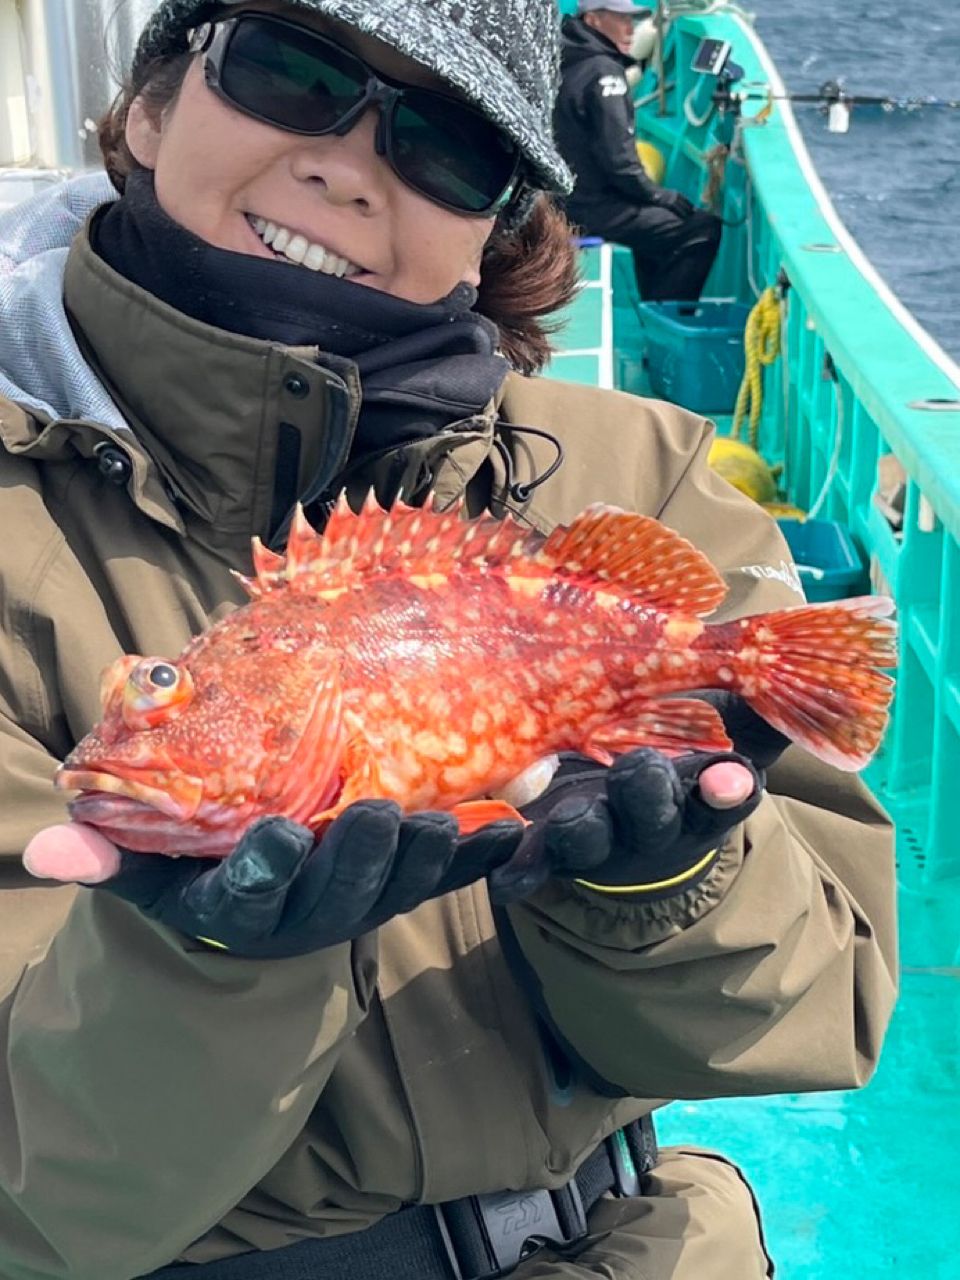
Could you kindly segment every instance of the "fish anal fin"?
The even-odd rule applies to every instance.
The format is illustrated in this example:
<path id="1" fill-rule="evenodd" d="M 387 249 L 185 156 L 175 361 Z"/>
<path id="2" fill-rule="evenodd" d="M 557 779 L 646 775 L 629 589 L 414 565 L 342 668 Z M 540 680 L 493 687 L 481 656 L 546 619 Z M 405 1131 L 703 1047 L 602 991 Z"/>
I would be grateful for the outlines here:
<path id="1" fill-rule="evenodd" d="M 598 759 L 600 751 L 616 755 L 643 746 L 651 747 L 668 752 L 701 751 L 729 751 L 732 745 L 718 712 L 708 703 L 700 699 L 671 697 L 632 703 L 629 720 L 605 726 L 593 732 L 582 751 Z"/>
<path id="2" fill-rule="evenodd" d="M 558 575 L 582 581 L 602 582 L 605 589 L 664 612 L 682 612 L 699 616 L 712 612 L 726 596 L 726 583 L 710 561 L 686 539 L 654 518 L 595 503 L 568 526 L 555 528 L 542 548 L 541 559 L 549 559 Z"/>
<path id="3" fill-rule="evenodd" d="M 458 823 L 461 836 L 468 835 L 491 823 L 508 819 L 528 826 L 526 821 L 516 808 L 502 800 L 481 799 L 459 803 L 450 810 Z"/>
<path id="4" fill-rule="evenodd" d="M 547 789 L 560 765 L 559 756 L 554 753 L 538 759 L 493 793 L 491 798 L 501 800 L 516 807 L 530 803 L 537 798 Z"/>

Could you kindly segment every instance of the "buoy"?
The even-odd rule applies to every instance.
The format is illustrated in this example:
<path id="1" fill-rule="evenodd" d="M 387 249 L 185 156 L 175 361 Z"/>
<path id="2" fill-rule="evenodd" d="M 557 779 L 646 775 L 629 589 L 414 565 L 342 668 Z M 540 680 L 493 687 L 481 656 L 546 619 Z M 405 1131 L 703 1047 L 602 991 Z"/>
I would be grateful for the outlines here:
<path id="1" fill-rule="evenodd" d="M 655 19 L 651 16 L 637 20 L 634 24 L 634 31 L 631 46 L 630 56 L 637 62 L 644 63 L 650 59 L 654 51 L 657 40 L 657 29 Z"/>
<path id="2" fill-rule="evenodd" d="M 736 488 L 760 504 L 773 503 L 777 498 L 777 484 L 772 470 L 758 452 L 742 441 L 725 437 L 717 437 L 711 446 L 708 456 L 709 466 Z"/>
<path id="3" fill-rule="evenodd" d="M 653 144 L 643 140 L 636 140 L 636 152 L 647 176 L 654 182 L 658 184 L 662 183 L 665 174 L 666 164 L 664 154 Z"/>
<path id="4" fill-rule="evenodd" d="M 764 510 L 775 519 L 790 519 L 802 522 L 806 520 L 808 514 L 803 510 L 790 503 L 784 502 L 761 503 Z"/>

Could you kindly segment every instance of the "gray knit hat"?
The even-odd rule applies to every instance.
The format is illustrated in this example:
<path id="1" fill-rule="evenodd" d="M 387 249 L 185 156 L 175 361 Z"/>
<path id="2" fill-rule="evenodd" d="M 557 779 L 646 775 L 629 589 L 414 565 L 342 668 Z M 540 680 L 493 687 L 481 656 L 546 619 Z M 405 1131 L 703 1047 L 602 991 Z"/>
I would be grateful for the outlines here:
<path id="1" fill-rule="evenodd" d="M 530 167 L 532 183 L 546 191 L 563 194 L 572 190 L 573 176 L 556 149 L 552 135 L 552 113 L 559 80 L 559 14 L 556 0 L 288 0 L 291 7 L 324 14 L 390 45 L 427 68 L 460 91 L 516 142 Z M 133 78 L 149 59 L 186 50 L 186 31 L 220 15 L 243 0 L 163 0 L 145 27 L 134 55 Z"/>

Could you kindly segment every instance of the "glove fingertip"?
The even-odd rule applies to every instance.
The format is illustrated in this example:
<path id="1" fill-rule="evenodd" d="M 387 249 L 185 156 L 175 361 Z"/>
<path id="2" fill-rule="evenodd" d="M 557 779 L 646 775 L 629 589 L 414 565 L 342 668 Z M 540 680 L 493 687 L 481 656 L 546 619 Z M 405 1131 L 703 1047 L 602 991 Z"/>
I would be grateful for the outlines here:
<path id="1" fill-rule="evenodd" d="M 291 880 L 303 864 L 315 842 L 312 832 L 307 828 L 282 817 L 271 816 L 260 820 L 247 830 L 223 865 L 225 881 L 233 891 L 252 893 L 270 892 Z"/>

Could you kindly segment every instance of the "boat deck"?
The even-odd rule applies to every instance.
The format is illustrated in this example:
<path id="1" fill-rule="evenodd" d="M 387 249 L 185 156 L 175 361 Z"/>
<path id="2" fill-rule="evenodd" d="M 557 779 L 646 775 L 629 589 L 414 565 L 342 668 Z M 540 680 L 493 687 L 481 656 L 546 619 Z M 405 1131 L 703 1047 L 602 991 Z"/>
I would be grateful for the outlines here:
<path id="1" fill-rule="evenodd" d="M 960 1111 L 960 969 L 930 962 L 929 945 L 937 910 L 931 897 L 901 890 L 902 988 L 876 1076 L 864 1090 L 676 1103 L 662 1111 L 657 1130 L 664 1145 L 689 1142 L 716 1148 L 739 1164 L 757 1192 L 771 1255 L 785 1280 L 895 1280 L 956 1280 L 960 1275 Z"/>

